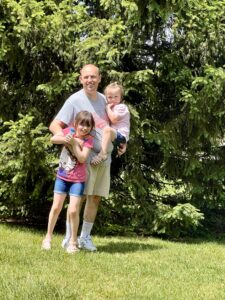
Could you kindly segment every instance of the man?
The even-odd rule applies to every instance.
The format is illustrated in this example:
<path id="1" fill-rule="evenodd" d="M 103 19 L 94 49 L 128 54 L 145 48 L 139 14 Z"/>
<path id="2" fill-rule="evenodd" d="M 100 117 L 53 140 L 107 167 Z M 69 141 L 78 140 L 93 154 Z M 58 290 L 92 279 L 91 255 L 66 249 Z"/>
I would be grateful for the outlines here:
<path id="1" fill-rule="evenodd" d="M 105 109 L 106 105 L 105 97 L 101 93 L 97 92 L 98 86 L 101 80 L 101 76 L 98 67 L 92 64 L 86 64 L 81 70 L 79 80 L 83 87 L 80 91 L 76 92 L 67 99 L 63 106 L 50 125 L 49 129 L 54 135 L 65 127 L 73 123 L 76 115 L 79 111 L 86 110 L 92 113 L 95 121 L 95 129 L 93 133 L 94 137 L 94 146 L 87 163 L 88 165 L 88 178 L 85 189 L 86 200 L 83 219 L 83 223 L 81 233 L 79 240 L 79 247 L 91 251 L 96 251 L 97 249 L 91 239 L 91 232 L 97 213 L 101 197 L 108 197 L 110 185 L 110 172 L 111 156 L 112 146 L 107 158 L 104 162 L 96 166 L 92 166 L 90 163 L 93 157 L 97 155 L 101 148 L 102 129 L 110 123 Z M 63 242 L 62 246 L 66 248 L 70 233 L 70 228 L 68 218 L 67 221 L 67 232 L 66 237 Z M 123 147 L 119 149 L 119 155 L 123 154 L 126 150 L 126 144 Z"/>

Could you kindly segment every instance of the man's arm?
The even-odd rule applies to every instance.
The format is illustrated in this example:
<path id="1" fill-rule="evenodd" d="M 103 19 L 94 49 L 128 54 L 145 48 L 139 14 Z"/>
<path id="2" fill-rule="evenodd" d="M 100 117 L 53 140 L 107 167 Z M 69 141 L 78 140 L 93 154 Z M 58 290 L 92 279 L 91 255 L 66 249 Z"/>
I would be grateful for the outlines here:
<path id="1" fill-rule="evenodd" d="M 55 134 L 63 131 L 61 130 L 66 127 L 66 124 L 59 120 L 55 119 L 51 122 L 51 123 L 49 127 L 49 129 L 52 133 L 52 134 L 56 135 Z"/>

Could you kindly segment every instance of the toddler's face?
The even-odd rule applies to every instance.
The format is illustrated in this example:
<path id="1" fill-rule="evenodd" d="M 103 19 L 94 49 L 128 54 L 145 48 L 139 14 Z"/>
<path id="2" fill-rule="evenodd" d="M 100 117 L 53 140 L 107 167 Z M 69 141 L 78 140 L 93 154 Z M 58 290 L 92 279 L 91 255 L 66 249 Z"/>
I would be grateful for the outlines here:
<path id="1" fill-rule="evenodd" d="M 109 104 L 113 104 L 115 105 L 120 103 L 121 101 L 121 93 L 120 88 L 116 87 L 117 88 L 108 88 L 106 92 L 106 97 L 108 105 Z"/>

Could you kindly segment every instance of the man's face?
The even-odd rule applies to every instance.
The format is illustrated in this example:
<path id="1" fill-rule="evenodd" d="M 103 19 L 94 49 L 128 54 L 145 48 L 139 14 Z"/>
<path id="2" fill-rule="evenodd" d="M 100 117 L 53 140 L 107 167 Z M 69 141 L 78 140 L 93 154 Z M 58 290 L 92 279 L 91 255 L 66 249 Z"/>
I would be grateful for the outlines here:
<path id="1" fill-rule="evenodd" d="M 98 86 L 101 80 L 101 75 L 100 77 L 98 68 L 93 65 L 86 65 L 86 67 L 85 65 L 81 71 L 80 80 L 80 81 L 83 86 L 84 90 L 87 95 L 95 95 L 98 88 Z"/>

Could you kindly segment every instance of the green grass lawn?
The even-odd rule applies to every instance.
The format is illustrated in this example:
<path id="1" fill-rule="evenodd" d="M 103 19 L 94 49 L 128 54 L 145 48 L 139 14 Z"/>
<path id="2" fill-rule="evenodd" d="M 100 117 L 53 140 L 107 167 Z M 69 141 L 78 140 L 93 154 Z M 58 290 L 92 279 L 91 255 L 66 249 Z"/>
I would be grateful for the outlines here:
<path id="1" fill-rule="evenodd" d="M 13 225 L 0 224 L 0 299 L 27 299 L 31 300 L 58 299 L 88 299 L 92 300 L 111 299 L 169 299 L 173 300 L 180 299 L 225 299 L 225 240 L 194 240 L 183 242 L 168 241 L 157 238 L 127 237 L 94 237 L 94 241 L 98 248 L 98 253 L 91 253 L 83 251 L 72 255 L 65 253 L 61 246 L 62 234 L 56 234 L 53 240 L 53 248 L 50 252 L 42 251 L 40 247 L 44 232 L 33 229 Z"/>

